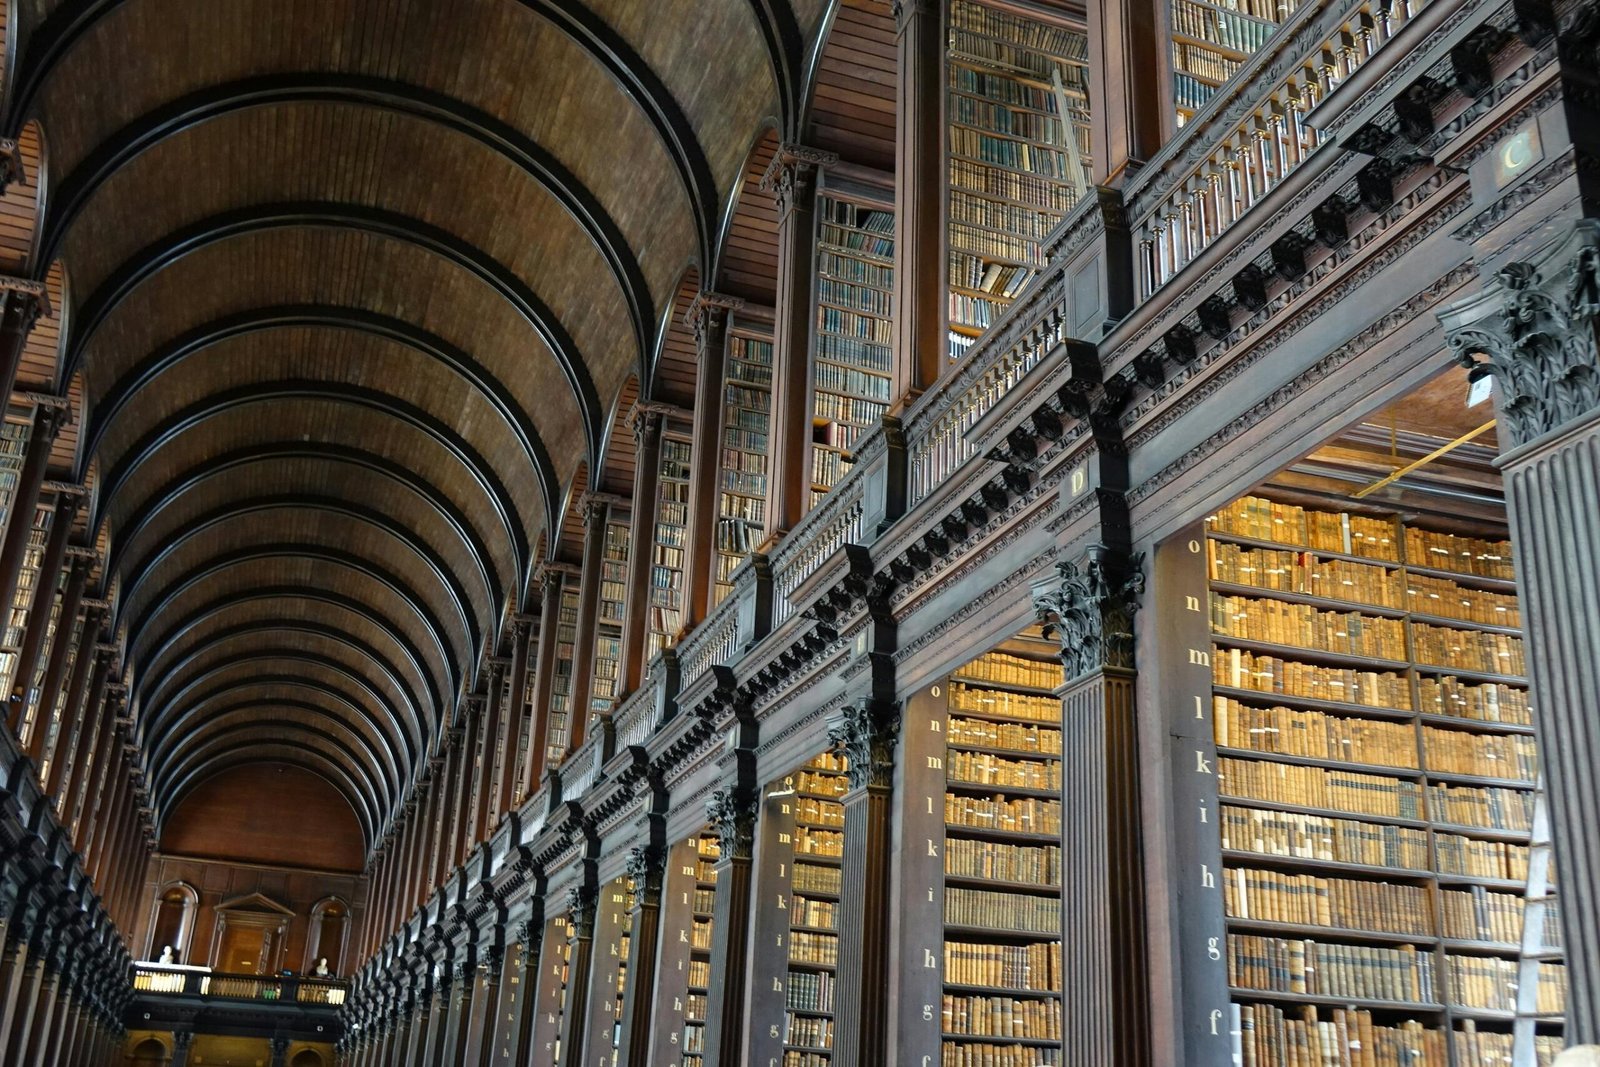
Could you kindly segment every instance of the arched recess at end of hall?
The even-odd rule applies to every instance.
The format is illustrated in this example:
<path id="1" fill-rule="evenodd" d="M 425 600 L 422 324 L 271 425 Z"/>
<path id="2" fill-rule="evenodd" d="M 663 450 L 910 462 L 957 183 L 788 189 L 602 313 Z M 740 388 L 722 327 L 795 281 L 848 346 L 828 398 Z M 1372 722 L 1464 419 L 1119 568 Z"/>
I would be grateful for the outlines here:
<path id="1" fill-rule="evenodd" d="M 146 960 L 161 960 L 171 949 L 171 963 L 179 964 L 189 962 L 199 898 L 197 890 L 182 881 L 172 883 L 162 888 L 153 899 L 149 938 L 146 948 Z"/>

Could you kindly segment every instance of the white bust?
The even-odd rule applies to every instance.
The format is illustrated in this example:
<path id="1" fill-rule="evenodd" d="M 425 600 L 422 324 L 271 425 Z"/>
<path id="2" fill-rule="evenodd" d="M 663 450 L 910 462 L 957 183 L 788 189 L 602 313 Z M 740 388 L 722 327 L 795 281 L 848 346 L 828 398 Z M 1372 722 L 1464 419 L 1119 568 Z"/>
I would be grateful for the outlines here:
<path id="1" fill-rule="evenodd" d="M 327 963 L 327 959 L 324 957 L 318 960 L 315 970 L 316 976 L 329 976 L 330 972 Z"/>
<path id="2" fill-rule="evenodd" d="M 1554 1061 L 1553 1067 L 1600 1067 L 1600 1045 L 1573 1046 L 1559 1054 Z"/>
<path id="3" fill-rule="evenodd" d="M 173 946 L 167 944 L 163 949 L 158 962 L 162 964 L 171 964 L 175 963 Z"/>

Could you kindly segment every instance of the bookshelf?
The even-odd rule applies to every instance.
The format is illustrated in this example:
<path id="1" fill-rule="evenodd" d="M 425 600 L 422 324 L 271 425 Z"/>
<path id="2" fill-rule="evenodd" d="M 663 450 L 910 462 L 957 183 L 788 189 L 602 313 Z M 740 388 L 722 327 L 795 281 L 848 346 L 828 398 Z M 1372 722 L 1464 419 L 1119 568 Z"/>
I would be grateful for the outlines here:
<path id="1" fill-rule="evenodd" d="M 1231 1050 L 1203 1062 L 1277 1064 L 1336 1061 L 1351 1046 L 1375 1051 L 1378 1064 L 1535 1067 L 1559 1051 L 1564 984 L 1547 863 L 1538 843 L 1545 818 L 1509 544 L 1501 537 L 1463 535 L 1379 511 L 1318 510 L 1252 495 L 1208 518 L 1203 537 L 1210 655 L 1210 731 L 1200 764 L 1215 767 L 1215 793 L 1198 799 L 1217 814 L 1220 893 L 1202 899 L 1221 908 Z"/>
<path id="2" fill-rule="evenodd" d="M 588 1061 L 606 1067 L 616 1067 L 623 1034 L 624 1020 L 624 1001 L 628 985 L 631 950 L 630 913 L 634 884 L 633 879 L 623 876 L 601 886 L 595 943 L 596 999 L 590 1017 L 605 1020 L 602 1032 L 596 1035 L 595 1044 L 588 1053 Z"/>
<path id="3" fill-rule="evenodd" d="M 863 434 L 880 423 L 891 399 L 894 218 L 892 203 L 836 186 L 825 187 L 818 195 L 813 357 L 811 499 L 812 506 L 845 474 L 848 457 Z"/>
<path id="4" fill-rule="evenodd" d="M 1044 264 L 1042 241 L 1086 191 L 1089 174 L 1087 37 L 1081 25 L 1044 16 L 1028 17 L 972 0 L 951 0 L 947 78 L 948 357 L 958 361 Z"/>
<path id="5" fill-rule="evenodd" d="M 39 569 L 54 512 L 50 502 L 42 501 L 34 510 L 33 523 L 19 572 L 16 591 L 4 628 L 0 633 L 0 690 L 9 695 L 14 684 L 20 650 L 30 609 L 33 603 L 39 579 Z M 25 744 L 29 734 L 25 727 L 20 732 Z M 29 688 L 29 708 L 33 703 L 33 689 Z"/>
<path id="6" fill-rule="evenodd" d="M 557 766 L 565 756 L 569 735 L 570 707 L 573 689 L 574 653 L 579 610 L 580 590 L 577 575 L 564 572 L 556 622 L 555 661 L 552 681 L 547 734 L 547 766 Z"/>
<path id="7" fill-rule="evenodd" d="M 519 806 L 525 798 L 523 794 L 522 771 L 527 765 L 528 752 L 533 732 L 537 687 L 538 655 L 540 643 L 538 629 L 540 622 L 536 621 L 528 627 L 527 667 L 520 689 L 514 691 L 515 700 L 510 706 L 512 710 L 510 729 L 514 729 L 515 747 L 515 760 L 506 771 L 516 782 L 513 797 L 514 806 Z"/>
<path id="8" fill-rule="evenodd" d="M 11 502 L 25 457 L 27 442 L 30 436 L 31 422 L 25 413 L 10 411 L 0 425 L 0 531 L 9 521 L 11 510 Z"/>
<path id="9" fill-rule="evenodd" d="M 23 726 L 22 736 L 32 738 L 36 730 L 44 730 L 43 742 L 36 749 L 41 755 L 40 778 L 43 782 L 59 725 L 54 708 L 47 709 L 40 707 L 40 699 L 50 651 L 58 634 L 61 617 L 62 596 L 69 579 L 70 568 L 62 566 L 58 574 L 55 589 L 49 596 L 49 611 L 44 642 L 39 647 L 39 654 L 24 697 Z M 72 648 L 76 643 L 76 634 L 71 634 Z"/>
<path id="10" fill-rule="evenodd" d="M 1061 1063 L 1063 1012 L 1062 969 L 1062 715 L 1058 689 L 1063 671 L 1054 646 L 1032 634 L 1016 637 L 961 667 L 949 678 L 921 690 L 908 701 L 905 768 L 906 812 L 901 834 L 906 841 L 903 909 L 939 910 L 943 925 L 918 922 L 905 933 L 906 952 L 924 963 L 904 973 L 904 996 L 927 1006 L 921 1018 L 900 1021 L 900 1043 L 909 1060 L 972 1067 L 1017 1067 Z"/>
<path id="11" fill-rule="evenodd" d="M 622 630 L 626 606 L 626 585 L 631 536 L 631 523 L 625 506 L 613 502 L 607 505 L 602 551 L 600 583 L 595 622 L 596 627 L 589 709 L 590 713 L 609 713 L 616 702 L 621 661 Z"/>
<path id="12" fill-rule="evenodd" d="M 1247 58 L 1262 48 L 1277 28 L 1298 6 L 1296 0 L 1171 0 L 1169 9 L 1175 100 L 1179 126 L 1186 124 L 1220 86 L 1232 76 Z"/>
<path id="13" fill-rule="evenodd" d="M 718 513 L 716 530 L 713 602 L 717 603 L 732 590 L 731 572 L 763 541 L 766 518 L 768 487 L 773 344 L 770 332 L 759 332 L 748 323 L 736 322 L 729 327 L 724 379 Z"/>
<path id="14" fill-rule="evenodd" d="M 52 765 L 58 760 L 70 761 L 72 757 L 73 737 L 65 716 L 69 685 L 59 685 L 54 704 L 50 711 L 49 725 L 38 774 L 40 782 L 48 781 Z M 69 630 L 69 644 L 66 659 L 63 665 L 63 678 L 70 677 L 82 652 L 80 641 L 83 627 L 73 626 Z"/>
<path id="15" fill-rule="evenodd" d="M 714 901 L 717 887 L 715 865 L 720 854 L 718 839 L 711 833 L 696 833 L 669 849 L 665 871 L 662 902 L 662 930 L 654 1002 L 651 1062 L 688 1067 L 702 1067 L 706 1041 Z"/>
<path id="16" fill-rule="evenodd" d="M 685 554 L 688 547 L 688 510 L 693 451 L 692 425 L 688 420 L 669 417 L 663 423 L 650 576 L 650 604 L 647 623 L 646 663 L 675 642 L 683 628 Z"/>

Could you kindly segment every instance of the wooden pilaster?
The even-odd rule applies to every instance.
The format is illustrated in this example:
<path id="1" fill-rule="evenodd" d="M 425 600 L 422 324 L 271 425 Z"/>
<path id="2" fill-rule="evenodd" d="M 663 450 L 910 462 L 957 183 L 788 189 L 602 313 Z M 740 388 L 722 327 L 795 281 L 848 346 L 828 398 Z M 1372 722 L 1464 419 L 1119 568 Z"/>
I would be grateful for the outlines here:
<path id="1" fill-rule="evenodd" d="M 0 542 L 0 605 L 8 613 L 15 600 L 20 574 L 26 555 L 35 513 L 54 441 L 66 414 L 55 407 L 39 407 L 36 411 L 24 461 L 12 497 L 3 538 Z"/>
<path id="2" fill-rule="evenodd" d="M 494 786 L 498 809 L 502 814 L 512 811 L 521 800 L 518 787 L 521 768 L 514 766 L 525 712 L 531 624 L 528 619 L 519 615 L 513 618 L 510 626 L 512 649 L 510 672 L 510 688 L 505 716 L 505 748 L 497 768 Z"/>
<path id="3" fill-rule="evenodd" d="M 78 614 L 92 561 L 81 555 L 73 558 L 63 593 L 55 637 L 51 644 L 40 688 L 37 719 L 48 733 L 48 724 L 53 716 L 67 668 L 68 657 L 74 647 L 74 635 L 79 632 Z M 51 771 L 49 781 L 57 780 L 56 766 L 71 754 L 71 740 L 74 718 L 70 701 L 64 706 L 52 751 L 46 751 L 41 744 L 38 759 L 49 758 Z M 86 661 L 89 657 L 89 647 L 80 638 L 77 647 Z"/>
<path id="4" fill-rule="evenodd" d="M 43 282 L 11 277 L 0 279 L 0 404 L 9 403 L 15 383 L 27 337 L 40 316 L 50 312 L 46 290 Z"/>
<path id="5" fill-rule="evenodd" d="M 1148 160 L 1152 158 L 1176 127 L 1169 46 L 1166 41 L 1167 13 L 1165 0 L 1090 0 L 1087 6 L 1088 20 L 1092 177 L 1096 184 L 1119 187 Z"/>
<path id="6" fill-rule="evenodd" d="M 567 754 L 575 752 L 584 742 L 591 714 L 591 696 L 595 655 L 597 616 L 605 546 L 606 529 L 612 498 L 602 494 L 585 493 L 578 502 L 584 527 L 583 559 L 579 581 L 579 598 L 569 710 Z"/>
<path id="7" fill-rule="evenodd" d="M 896 226 L 893 305 L 895 326 L 893 409 L 897 412 L 938 379 L 945 364 L 946 297 L 945 148 L 944 98 L 947 0 L 894 0 L 897 29 L 897 106 L 895 186 Z"/>
<path id="8" fill-rule="evenodd" d="M 796 144 L 782 143 L 762 180 L 762 187 L 773 191 L 778 206 L 778 272 L 773 343 L 773 384 L 768 459 L 768 501 L 766 528 L 768 543 L 794 528 L 809 506 L 811 487 L 811 438 L 812 378 L 810 346 L 816 226 L 815 212 L 818 169 L 838 162 L 836 154 Z"/>
<path id="9" fill-rule="evenodd" d="M 715 559 L 723 386 L 725 371 L 729 311 L 743 307 L 745 301 L 703 291 L 688 310 L 688 318 L 695 335 L 697 350 L 697 368 L 693 430 L 695 445 L 692 451 L 688 530 L 684 574 L 684 626 L 689 627 L 705 618 L 710 608 L 716 563 Z"/>
<path id="10" fill-rule="evenodd" d="M 661 911 L 664 877 L 665 854 L 658 844 L 633 848 L 626 868 L 634 884 L 630 914 L 630 953 L 628 982 L 623 999 L 618 1067 L 645 1067 L 649 1062 L 652 1015 L 656 1004 L 653 994 L 660 951 Z"/>
<path id="11" fill-rule="evenodd" d="M 737 1067 L 742 1061 L 747 994 L 751 909 L 751 871 L 758 804 L 755 788 L 745 785 L 717 791 L 708 805 L 708 818 L 720 841 L 720 854 L 716 864 L 717 884 L 714 908 L 704 1067 Z"/>
<path id="12" fill-rule="evenodd" d="M 40 562 L 37 578 L 12 681 L 7 717 L 15 735 L 20 735 L 28 704 L 27 696 L 50 634 L 50 622 L 68 544 L 79 501 L 79 494 L 55 493 L 54 513 Z M 34 718 L 26 748 L 29 758 L 37 764 L 43 752 L 47 718 L 41 705 Z M 63 630 L 59 640 L 64 645 L 67 631 Z M 65 626 L 68 621 L 63 614 L 62 622 Z"/>
<path id="13" fill-rule="evenodd" d="M 548 742 L 549 711 L 556 669 L 556 643 L 563 578 L 563 571 L 546 566 L 541 575 L 541 607 L 538 656 L 536 663 L 535 695 L 529 743 L 523 775 L 522 791 L 524 796 L 532 796 L 540 787 L 545 767 L 545 755 Z"/>
<path id="14" fill-rule="evenodd" d="M 494 787 L 495 750 L 499 742 L 499 736 L 507 719 L 506 710 L 507 699 L 505 683 L 507 665 L 504 660 L 496 659 L 490 662 L 488 690 L 484 706 L 485 720 L 480 747 L 480 766 L 475 769 L 478 784 L 474 814 L 474 843 L 487 839 L 494 826 L 495 809 L 498 797 Z"/>
<path id="15" fill-rule="evenodd" d="M 665 419 L 663 409 L 653 406 L 638 405 L 630 415 L 635 439 L 635 465 L 632 498 L 632 545 L 628 562 L 625 613 L 622 632 L 622 651 L 618 683 L 618 695 L 630 694 L 641 683 L 647 642 L 650 595 L 650 579 L 653 563 L 654 530 L 661 459 L 661 445 Z"/>
<path id="16" fill-rule="evenodd" d="M 72 728 L 72 746 L 67 757 L 53 759 L 45 792 L 53 798 L 61 825 L 70 826 L 76 795 L 89 745 L 98 728 L 97 713 L 99 709 L 95 694 L 102 693 L 109 654 L 96 649 L 105 609 L 96 606 L 87 611 L 81 625 L 78 650 L 68 682 L 63 709 L 63 733 Z M 91 696 L 85 704 L 85 688 Z"/>
<path id="17" fill-rule="evenodd" d="M 598 891 L 592 883 L 585 882 L 574 888 L 568 899 L 570 914 L 568 949 L 566 1004 L 561 1023 L 562 1064 L 575 1067 L 585 1062 L 589 1033 L 589 1011 L 591 1003 L 591 979 L 598 900 Z"/>
<path id="18" fill-rule="evenodd" d="M 475 695 L 468 699 L 463 709 L 464 730 L 461 737 L 460 774 L 454 803 L 455 835 L 456 846 L 451 859 L 451 867 L 461 864 L 475 843 L 473 836 L 475 828 L 472 807 L 474 768 L 478 753 L 483 706 L 483 697 Z"/>

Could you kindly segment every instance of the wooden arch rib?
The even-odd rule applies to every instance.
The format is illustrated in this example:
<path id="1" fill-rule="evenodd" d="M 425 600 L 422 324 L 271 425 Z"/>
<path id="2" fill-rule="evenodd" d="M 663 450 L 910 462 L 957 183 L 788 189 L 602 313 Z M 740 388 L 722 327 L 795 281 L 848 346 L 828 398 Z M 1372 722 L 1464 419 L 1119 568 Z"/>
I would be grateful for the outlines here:
<path id="1" fill-rule="evenodd" d="M 143 497 L 140 506 L 119 523 L 118 537 L 107 558 L 107 573 L 119 572 L 126 556 L 158 517 L 180 504 L 187 494 L 219 477 L 237 473 L 254 465 L 302 459 L 366 470 L 405 489 L 421 500 L 463 542 L 488 595 L 495 598 L 510 584 L 499 574 L 482 536 L 465 513 L 432 483 L 385 456 L 338 443 L 293 441 L 260 444 L 212 456 L 181 472 Z M 102 515 L 109 515 L 116 501 L 109 494 L 97 503 Z"/>
<path id="2" fill-rule="evenodd" d="M 368 640 L 341 627 L 285 617 L 239 624 L 206 634 L 161 671 L 134 683 L 141 698 L 141 706 L 153 722 L 162 718 L 166 708 L 165 695 L 173 686 L 181 686 L 188 672 L 202 668 L 213 658 L 224 655 L 227 644 L 247 639 L 263 642 L 254 649 L 274 647 L 265 643 L 268 639 L 283 636 L 302 645 L 327 645 L 341 654 L 351 653 L 371 674 L 369 680 L 387 686 L 403 703 L 395 706 L 412 712 L 412 718 L 419 718 L 427 703 L 398 665 Z"/>
<path id="3" fill-rule="evenodd" d="M 547 190 L 582 227 L 608 264 L 626 303 L 641 358 L 648 351 L 655 313 L 643 269 L 619 227 L 594 194 L 546 148 L 502 120 L 451 97 L 398 81 L 351 74 L 318 73 L 270 75 L 211 87 L 162 106 L 126 126 L 98 148 L 60 183 L 44 224 L 41 245 L 52 259 L 87 203 L 121 167 L 160 142 L 217 117 L 246 109 L 304 103 L 341 103 L 390 110 L 427 121 L 471 139 L 498 153 Z"/>
<path id="4" fill-rule="evenodd" d="M 530 415 L 497 377 L 467 352 L 435 334 L 404 320 L 359 308 L 306 304 L 261 308 L 232 315 L 201 325 L 168 343 L 133 366 L 106 390 L 90 415 L 83 455 L 96 455 L 101 440 L 138 393 L 164 375 L 182 369 L 188 360 L 222 342 L 264 331 L 308 327 L 348 330 L 392 341 L 447 367 L 487 400 L 516 435 L 540 484 L 547 525 L 554 522 L 553 503 L 559 495 L 552 458 Z"/>
<path id="5" fill-rule="evenodd" d="M 364 754 L 365 743 L 359 734 L 338 728 L 343 725 L 334 720 L 327 726 L 317 726 L 281 716 L 287 709 L 278 703 L 250 703 L 240 704 L 237 709 L 207 722 L 205 727 L 185 738 L 185 746 L 176 751 L 168 761 L 152 774 L 152 794 L 160 798 L 165 783 L 182 777 L 185 766 L 211 751 L 251 734 L 272 736 L 283 733 L 305 736 L 307 749 L 338 760 L 363 787 L 363 798 L 380 822 L 398 801 L 384 789 L 384 779 L 376 777 L 370 757 Z M 259 717 L 264 709 L 278 712 L 270 719 Z M 257 717 L 236 722 L 241 714 Z"/>
<path id="6" fill-rule="evenodd" d="M 385 787 L 374 794 L 387 799 L 379 808 L 388 811 L 401 802 L 412 768 L 398 762 L 385 736 L 343 690 L 313 678 L 281 675 L 268 678 L 243 680 L 218 687 L 196 698 L 181 712 L 180 724 L 197 723 L 192 730 L 173 730 L 163 739 L 160 749 L 151 754 L 151 765 L 159 776 L 168 774 L 186 746 L 195 742 L 197 734 L 213 724 L 269 706 L 319 717 L 347 731 L 368 750 L 375 780 Z M 354 725 L 359 722 L 371 729 L 384 744 L 376 746 L 368 735 Z M 292 692 L 301 696 L 284 696 Z"/>
<path id="7" fill-rule="evenodd" d="M 433 632 L 442 636 L 446 631 L 425 598 L 399 575 L 360 556 L 342 549 L 311 543 L 301 542 L 254 545 L 214 556 L 175 578 L 165 589 L 165 599 L 129 620 L 129 632 L 135 632 L 144 625 L 149 625 L 166 603 L 188 590 L 200 586 L 230 567 L 266 560 L 313 560 L 356 571 L 389 588 L 415 612 Z M 415 730 L 405 734 L 408 761 L 414 762 L 440 724 L 417 723 Z"/>
<path id="8" fill-rule="evenodd" d="M 342 701 L 357 709 L 376 725 L 386 720 L 393 728 L 392 738 L 405 736 L 405 717 L 372 680 L 350 665 L 333 656 L 291 648 L 265 648 L 239 654 L 203 669 L 187 680 L 143 722 L 142 741 L 147 750 L 159 749 L 168 735 L 181 730 L 181 711 L 187 704 L 228 684 L 230 671 L 249 670 L 251 679 L 280 681 L 299 678 L 336 686 Z M 406 762 L 409 778 L 419 764 L 418 758 Z M 338 683 L 327 683 L 328 678 L 340 679 Z"/>
<path id="9" fill-rule="evenodd" d="M 209 754 L 185 773 L 182 779 L 168 785 L 157 800 L 156 833 L 158 839 L 163 831 L 168 813 L 176 809 L 190 791 L 207 779 L 236 766 L 263 763 L 278 763 L 298 767 L 332 784 L 350 804 L 361 826 L 369 850 L 377 840 L 382 820 L 378 813 L 369 808 L 356 783 L 338 763 L 314 749 L 277 744 L 263 744 L 258 741 L 247 741 Z"/>
<path id="10" fill-rule="evenodd" d="M 393 620 L 361 599 L 307 585 L 286 585 L 259 588 L 244 596 L 228 595 L 216 599 L 168 623 L 160 613 L 130 644 L 127 658 L 138 678 L 189 642 L 191 638 L 228 616 L 266 606 L 277 611 L 292 605 L 317 605 L 357 618 L 376 635 L 381 635 L 414 673 L 427 680 L 433 705 L 442 709 L 455 689 L 455 680 L 450 676 L 448 660 L 442 657 L 432 664 Z"/>
<path id="11" fill-rule="evenodd" d="M 767 50 L 769 64 L 779 95 L 779 120 L 782 129 L 791 136 L 801 128 L 805 70 L 803 33 L 787 0 L 748 0 Z"/>
<path id="12" fill-rule="evenodd" d="M 710 163 L 686 113 L 661 79 L 621 35 L 578 0 L 515 0 L 518 4 L 542 16 L 588 54 L 636 104 L 654 130 L 669 157 L 688 198 L 696 227 L 701 262 L 710 262 L 717 194 Z M 35 108 L 38 97 L 58 65 L 75 43 L 124 0 L 66 0 L 32 32 L 19 59 L 15 86 L 5 120 L 6 135 L 13 137 Z"/>
<path id="13" fill-rule="evenodd" d="M 89 341 L 118 305 L 147 280 L 184 256 L 212 244 L 255 233 L 288 228 L 317 228 L 356 231 L 416 246 L 472 275 L 490 287 L 527 322 L 554 355 L 573 392 L 583 426 L 588 455 L 598 455 L 601 416 L 596 386 L 565 326 L 525 281 L 493 257 L 448 231 L 397 212 L 356 204 L 308 202 L 260 205 L 224 212 L 176 231 L 145 248 L 113 271 L 84 302 L 64 357 L 64 378 L 77 370 Z"/>
<path id="14" fill-rule="evenodd" d="M 185 431 L 208 420 L 235 414 L 252 407 L 287 400 L 321 400 L 375 409 L 416 430 L 445 448 L 484 492 L 513 547 L 514 567 L 522 571 L 529 552 L 525 534 L 515 519 L 509 492 L 489 463 L 451 427 L 434 416 L 373 390 L 340 384 L 309 381 L 294 381 L 260 385 L 250 385 L 214 394 L 183 409 L 147 432 L 104 478 L 104 498 L 115 497 L 134 470 L 148 462 Z M 484 629 L 483 620 L 473 618 L 461 601 L 475 647 Z"/>

